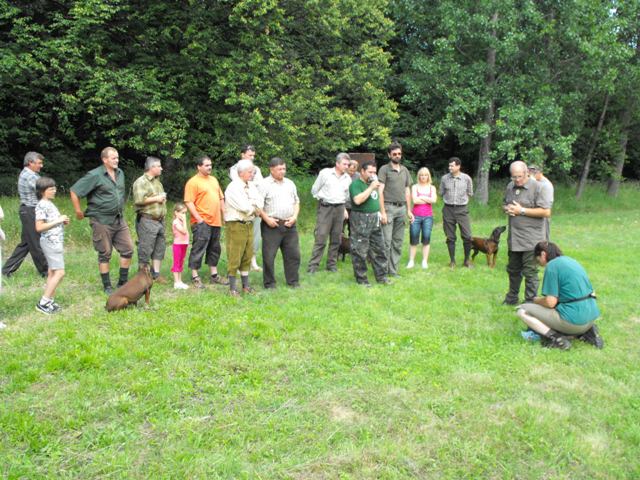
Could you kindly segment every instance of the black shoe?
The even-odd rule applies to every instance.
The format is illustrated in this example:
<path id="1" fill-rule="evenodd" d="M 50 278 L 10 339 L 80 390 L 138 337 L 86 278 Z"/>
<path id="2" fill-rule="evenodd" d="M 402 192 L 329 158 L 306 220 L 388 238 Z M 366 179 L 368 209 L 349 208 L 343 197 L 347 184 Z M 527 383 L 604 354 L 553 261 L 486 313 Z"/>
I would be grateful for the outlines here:
<path id="1" fill-rule="evenodd" d="M 516 300 L 512 300 L 507 298 L 505 298 L 502 303 L 501 305 L 514 306 L 520 305 L 517 299 Z"/>
<path id="2" fill-rule="evenodd" d="M 472 269 L 473 268 L 473 264 L 467 259 L 468 260 L 464 260 L 463 266 L 466 268 Z"/>
<path id="3" fill-rule="evenodd" d="M 307 271 L 308 274 L 315 274 L 317 271 L 317 267 L 309 267 Z"/>
<path id="4" fill-rule="evenodd" d="M 336 267 L 327 267 L 327 271 L 332 273 L 336 273 L 338 271 Z"/>
<path id="5" fill-rule="evenodd" d="M 604 346 L 604 342 L 603 338 L 599 335 L 599 331 L 595 323 L 591 328 L 581 335 L 577 337 L 580 340 L 591 345 L 592 345 L 598 349 L 602 349 Z"/>
<path id="6" fill-rule="evenodd" d="M 377 280 L 377 284 L 378 283 L 382 285 L 389 285 L 393 284 L 393 281 L 385 277 L 381 278 L 383 279 Z"/>
<path id="7" fill-rule="evenodd" d="M 571 342 L 565 337 L 561 335 L 556 333 L 549 337 L 541 336 L 541 345 L 546 348 L 552 348 L 564 350 L 569 350 L 571 347 Z"/>
<path id="8" fill-rule="evenodd" d="M 453 269 L 456 267 L 456 262 L 454 261 L 450 261 L 449 266 L 452 270 Z"/>
<path id="9" fill-rule="evenodd" d="M 112 286 L 105 286 L 104 289 L 104 293 L 109 296 L 112 294 L 114 290 L 113 290 Z"/>
<path id="10" fill-rule="evenodd" d="M 370 288 L 371 286 L 371 284 L 367 281 L 358 281 L 357 284 L 362 286 L 366 288 Z"/>

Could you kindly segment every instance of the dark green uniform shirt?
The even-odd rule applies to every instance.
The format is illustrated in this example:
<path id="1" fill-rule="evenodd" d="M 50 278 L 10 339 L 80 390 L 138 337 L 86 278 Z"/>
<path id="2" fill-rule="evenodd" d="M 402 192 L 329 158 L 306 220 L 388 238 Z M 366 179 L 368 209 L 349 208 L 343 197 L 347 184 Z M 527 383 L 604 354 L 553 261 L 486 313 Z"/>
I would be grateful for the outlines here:
<path id="1" fill-rule="evenodd" d="M 80 198 L 87 197 L 87 208 L 85 212 L 85 216 L 93 218 L 102 224 L 109 225 L 115 223 L 118 216 L 122 216 L 125 198 L 125 181 L 123 171 L 118 168 L 115 171 L 116 181 L 114 182 L 103 165 L 90 171 L 70 188 Z"/>
<path id="2" fill-rule="evenodd" d="M 352 182 L 349 188 L 349 192 L 351 201 L 351 207 L 352 211 L 367 213 L 375 213 L 380 211 L 379 194 L 377 190 L 372 191 L 372 192 L 366 201 L 359 205 L 354 202 L 354 197 L 365 191 L 369 186 L 360 178 Z"/>

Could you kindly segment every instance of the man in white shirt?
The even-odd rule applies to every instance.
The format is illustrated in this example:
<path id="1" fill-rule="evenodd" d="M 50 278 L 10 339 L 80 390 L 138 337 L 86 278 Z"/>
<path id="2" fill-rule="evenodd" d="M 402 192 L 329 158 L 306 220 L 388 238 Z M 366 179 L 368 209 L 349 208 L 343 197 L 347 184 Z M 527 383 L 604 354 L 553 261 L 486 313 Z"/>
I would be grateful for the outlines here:
<path id="1" fill-rule="evenodd" d="M 317 217 L 315 232 L 315 240 L 310 260 L 308 266 L 308 273 L 315 273 L 318 269 L 328 237 L 329 243 L 326 265 L 327 271 L 336 272 L 338 252 L 344 220 L 348 218 L 345 205 L 349 195 L 349 187 L 351 183 L 351 178 L 347 172 L 350 160 L 349 154 L 342 152 L 337 155 L 335 166 L 321 170 L 311 189 L 312 196 L 318 200 Z"/>
<path id="2" fill-rule="evenodd" d="M 265 288 L 275 288 L 276 284 L 274 268 L 275 258 L 279 249 L 282 253 L 286 284 L 294 288 L 299 286 L 299 275 L 300 257 L 299 238 L 296 225 L 300 207 L 300 202 L 295 184 L 285 177 L 286 171 L 286 165 L 283 159 L 275 157 L 270 162 L 269 166 L 271 175 L 264 179 L 257 188 L 264 199 L 264 207 L 262 213 L 262 254 L 264 270 L 263 275 L 263 283 Z"/>

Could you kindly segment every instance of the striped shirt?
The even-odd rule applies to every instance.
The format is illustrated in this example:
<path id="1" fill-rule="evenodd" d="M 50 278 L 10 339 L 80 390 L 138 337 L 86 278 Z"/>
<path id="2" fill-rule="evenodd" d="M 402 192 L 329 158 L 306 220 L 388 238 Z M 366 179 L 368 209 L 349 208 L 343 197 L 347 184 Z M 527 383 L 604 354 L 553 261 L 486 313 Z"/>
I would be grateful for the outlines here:
<path id="1" fill-rule="evenodd" d="M 473 196 L 473 183 L 471 177 L 464 173 L 459 173 L 459 176 L 454 176 L 450 173 L 448 173 L 442 177 L 440 187 L 440 195 L 446 205 L 462 206 L 468 204 L 469 198 Z"/>
<path id="2" fill-rule="evenodd" d="M 21 203 L 23 205 L 31 207 L 36 207 L 38 200 L 36 193 L 36 182 L 40 175 L 27 167 L 24 167 L 19 176 L 18 183 L 18 191 Z"/>
<path id="3" fill-rule="evenodd" d="M 263 208 L 263 200 L 253 182 L 245 182 L 241 180 L 235 180 L 230 183 L 225 191 L 225 208 L 224 217 L 226 222 L 237 221 L 242 221 L 244 222 L 252 220 L 255 216 L 255 210 Z"/>
<path id="4" fill-rule="evenodd" d="M 295 184 L 287 178 L 283 178 L 281 182 L 276 181 L 271 175 L 266 178 L 258 185 L 258 189 L 264 200 L 264 211 L 266 215 L 275 219 L 282 220 L 286 220 L 294 216 L 295 210 L 295 205 L 300 203 Z"/>
<path id="5" fill-rule="evenodd" d="M 345 172 L 339 177 L 334 167 L 321 170 L 311 189 L 312 196 L 318 200 L 324 202 L 331 204 L 344 204 L 349 197 L 349 187 L 351 183 L 351 177 Z"/>

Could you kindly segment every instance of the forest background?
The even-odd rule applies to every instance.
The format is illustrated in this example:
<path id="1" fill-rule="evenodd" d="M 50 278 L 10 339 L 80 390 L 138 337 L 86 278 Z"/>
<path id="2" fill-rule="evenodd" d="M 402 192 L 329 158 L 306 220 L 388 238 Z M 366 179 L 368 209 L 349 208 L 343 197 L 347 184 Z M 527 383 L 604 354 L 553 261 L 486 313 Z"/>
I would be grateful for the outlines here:
<path id="1" fill-rule="evenodd" d="M 446 171 L 447 158 L 457 154 L 475 179 L 478 203 L 488 203 L 490 177 L 504 174 L 507 164 L 515 159 L 543 165 L 554 181 L 574 184 L 578 198 L 589 180 L 601 180 L 609 195 L 616 195 L 624 178 L 640 178 L 640 88 L 640 1 L 618 0 L 244 0 L 210 1 L 79 0 L 0 2 L 0 195 L 13 195 L 25 151 L 36 150 L 46 155 L 45 172 L 64 187 L 98 164 L 99 150 L 108 145 L 118 147 L 129 182 L 138 175 L 145 155 L 159 155 L 165 163 L 164 182 L 170 194 L 178 198 L 198 155 L 209 154 L 218 173 L 237 161 L 241 143 L 255 144 L 262 167 L 271 156 L 284 157 L 293 173 L 308 174 L 330 164 L 338 151 L 375 152 L 379 161 L 386 159 L 385 148 L 392 139 L 402 142 L 409 167 L 429 166 L 437 177 Z"/>

